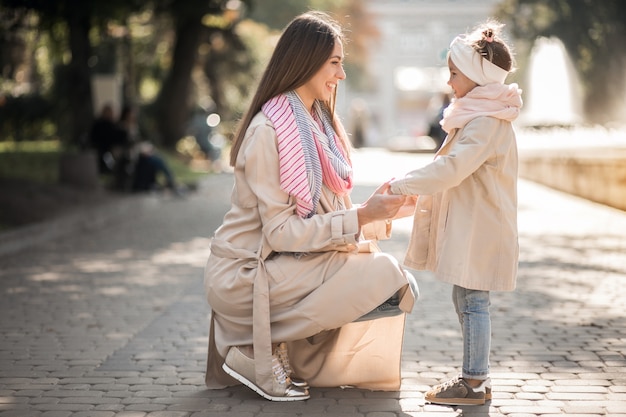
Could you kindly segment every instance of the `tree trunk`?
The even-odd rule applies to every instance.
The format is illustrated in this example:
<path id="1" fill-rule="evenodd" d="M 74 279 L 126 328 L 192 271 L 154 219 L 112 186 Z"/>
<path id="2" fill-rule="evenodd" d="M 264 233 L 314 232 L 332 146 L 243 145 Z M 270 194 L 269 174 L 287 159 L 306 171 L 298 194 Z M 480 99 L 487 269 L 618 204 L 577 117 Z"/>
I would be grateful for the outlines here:
<path id="1" fill-rule="evenodd" d="M 88 64 L 91 48 L 89 37 L 90 19 L 89 11 L 84 2 L 75 2 L 67 15 L 67 22 L 69 29 L 69 41 L 72 58 L 69 68 L 69 88 L 68 95 L 71 117 L 70 147 L 84 148 L 88 143 L 88 133 L 93 120 L 93 109 L 90 72 Z"/>
<path id="2" fill-rule="evenodd" d="M 225 94 L 222 87 L 224 84 L 218 71 L 210 55 L 204 66 L 204 73 L 209 83 L 211 90 L 211 96 L 215 106 L 215 111 L 223 117 L 225 116 Z"/>
<path id="3" fill-rule="evenodd" d="M 170 72 L 165 80 L 157 100 L 157 120 L 162 145 L 171 149 L 175 148 L 177 141 L 184 136 L 187 120 L 189 116 L 189 106 L 188 99 L 192 83 L 191 74 L 196 61 L 197 51 L 202 28 L 202 12 L 197 14 L 179 18 L 176 25 L 176 39 Z"/>

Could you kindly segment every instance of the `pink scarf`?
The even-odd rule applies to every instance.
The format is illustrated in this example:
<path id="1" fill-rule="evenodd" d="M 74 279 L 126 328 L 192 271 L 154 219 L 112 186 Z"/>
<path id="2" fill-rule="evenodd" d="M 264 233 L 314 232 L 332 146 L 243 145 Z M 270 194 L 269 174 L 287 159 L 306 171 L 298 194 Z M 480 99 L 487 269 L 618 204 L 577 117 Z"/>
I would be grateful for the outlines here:
<path id="1" fill-rule="evenodd" d="M 521 91 L 516 83 L 508 85 L 497 83 L 491 83 L 483 86 L 478 86 L 474 88 L 463 97 L 459 99 L 452 100 L 451 104 L 444 110 L 444 117 L 440 123 L 443 129 L 448 133 L 454 129 L 461 128 L 474 118 L 481 116 L 487 116 L 509 121 L 515 120 L 519 115 L 522 105 Z"/>
<path id="2" fill-rule="evenodd" d="M 321 193 L 322 183 L 339 196 L 347 195 L 352 190 L 352 171 L 350 163 L 332 127 L 330 116 L 316 101 L 315 105 L 316 121 L 312 118 L 295 92 L 291 91 L 272 98 L 262 106 L 262 110 L 274 125 L 278 140 L 279 168 L 281 189 L 296 198 L 296 213 L 305 219 L 316 213 Z"/>

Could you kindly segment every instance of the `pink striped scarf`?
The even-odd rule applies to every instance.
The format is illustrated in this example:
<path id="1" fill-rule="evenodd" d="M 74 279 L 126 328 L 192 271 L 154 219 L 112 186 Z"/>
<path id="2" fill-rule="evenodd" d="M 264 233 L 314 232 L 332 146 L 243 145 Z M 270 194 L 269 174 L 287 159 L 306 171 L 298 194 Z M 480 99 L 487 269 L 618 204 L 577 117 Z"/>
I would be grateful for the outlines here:
<path id="1" fill-rule="evenodd" d="M 262 110 L 274 125 L 278 140 L 280 184 L 282 190 L 296 198 L 296 213 L 303 218 L 311 217 L 317 210 L 323 183 L 333 192 L 342 197 L 352 190 L 352 170 L 349 162 L 333 128 L 329 113 L 328 115 L 316 101 L 315 105 L 317 120 L 321 121 L 321 126 L 312 118 L 295 92 L 291 91 L 272 98 L 262 106 Z"/>

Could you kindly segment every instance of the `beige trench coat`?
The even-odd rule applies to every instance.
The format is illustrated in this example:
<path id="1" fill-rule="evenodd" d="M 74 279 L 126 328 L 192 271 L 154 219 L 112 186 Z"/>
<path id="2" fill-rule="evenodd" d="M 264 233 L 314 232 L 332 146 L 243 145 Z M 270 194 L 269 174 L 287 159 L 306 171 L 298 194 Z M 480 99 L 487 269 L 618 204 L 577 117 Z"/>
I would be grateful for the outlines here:
<path id="1" fill-rule="evenodd" d="M 324 188 L 317 215 L 305 220 L 295 214 L 295 201 L 280 188 L 276 134 L 270 121 L 260 112 L 252 121 L 239 154 L 234 171 L 235 181 L 231 199 L 232 206 L 215 234 L 205 272 L 205 289 L 212 312 L 211 316 L 206 381 L 208 388 L 221 388 L 238 383 L 220 369 L 230 346 L 254 344 L 257 382 L 271 379 L 269 343 L 287 341 L 292 368 L 312 386 L 335 386 L 350 385 L 368 389 L 393 390 L 400 386 L 400 360 L 405 315 L 364 322 L 351 323 L 398 291 L 402 291 L 401 310 L 411 312 L 415 297 L 408 288 L 405 272 L 394 258 L 377 250 L 376 245 L 364 238 L 389 238 L 390 225 L 381 221 L 363 228 L 363 239 L 358 239 L 358 218 L 349 198 L 338 197 Z"/>
<path id="2" fill-rule="evenodd" d="M 432 270 L 439 280 L 471 289 L 509 291 L 515 289 L 519 255 L 517 220 L 517 180 L 518 158 L 515 134 L 511 123 L 490 117 L 478 117 L 460 129 L 453 130 L 437 153 L 433 162 L 409 173 L 404 178 L 391 182 L 391 191 L 396 194 L 419 195 L 414 218 L 414 225 L 404 264 L 411 268 Z"/>

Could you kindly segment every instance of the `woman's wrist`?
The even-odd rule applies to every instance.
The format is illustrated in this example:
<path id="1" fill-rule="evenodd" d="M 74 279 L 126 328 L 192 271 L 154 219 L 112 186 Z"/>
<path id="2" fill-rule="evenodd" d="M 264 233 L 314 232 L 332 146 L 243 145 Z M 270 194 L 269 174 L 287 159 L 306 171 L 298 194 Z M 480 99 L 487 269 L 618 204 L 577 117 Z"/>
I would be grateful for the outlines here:
<path id="1" fill-rule="evenodd" d="M 365 207 L 361 207 L 357 208 L 357 215 L 359 230 L 360 230 L 362 226 L 366 224 L 371 222 L 371 221 L 366 214 L 366 210 Z"/>

